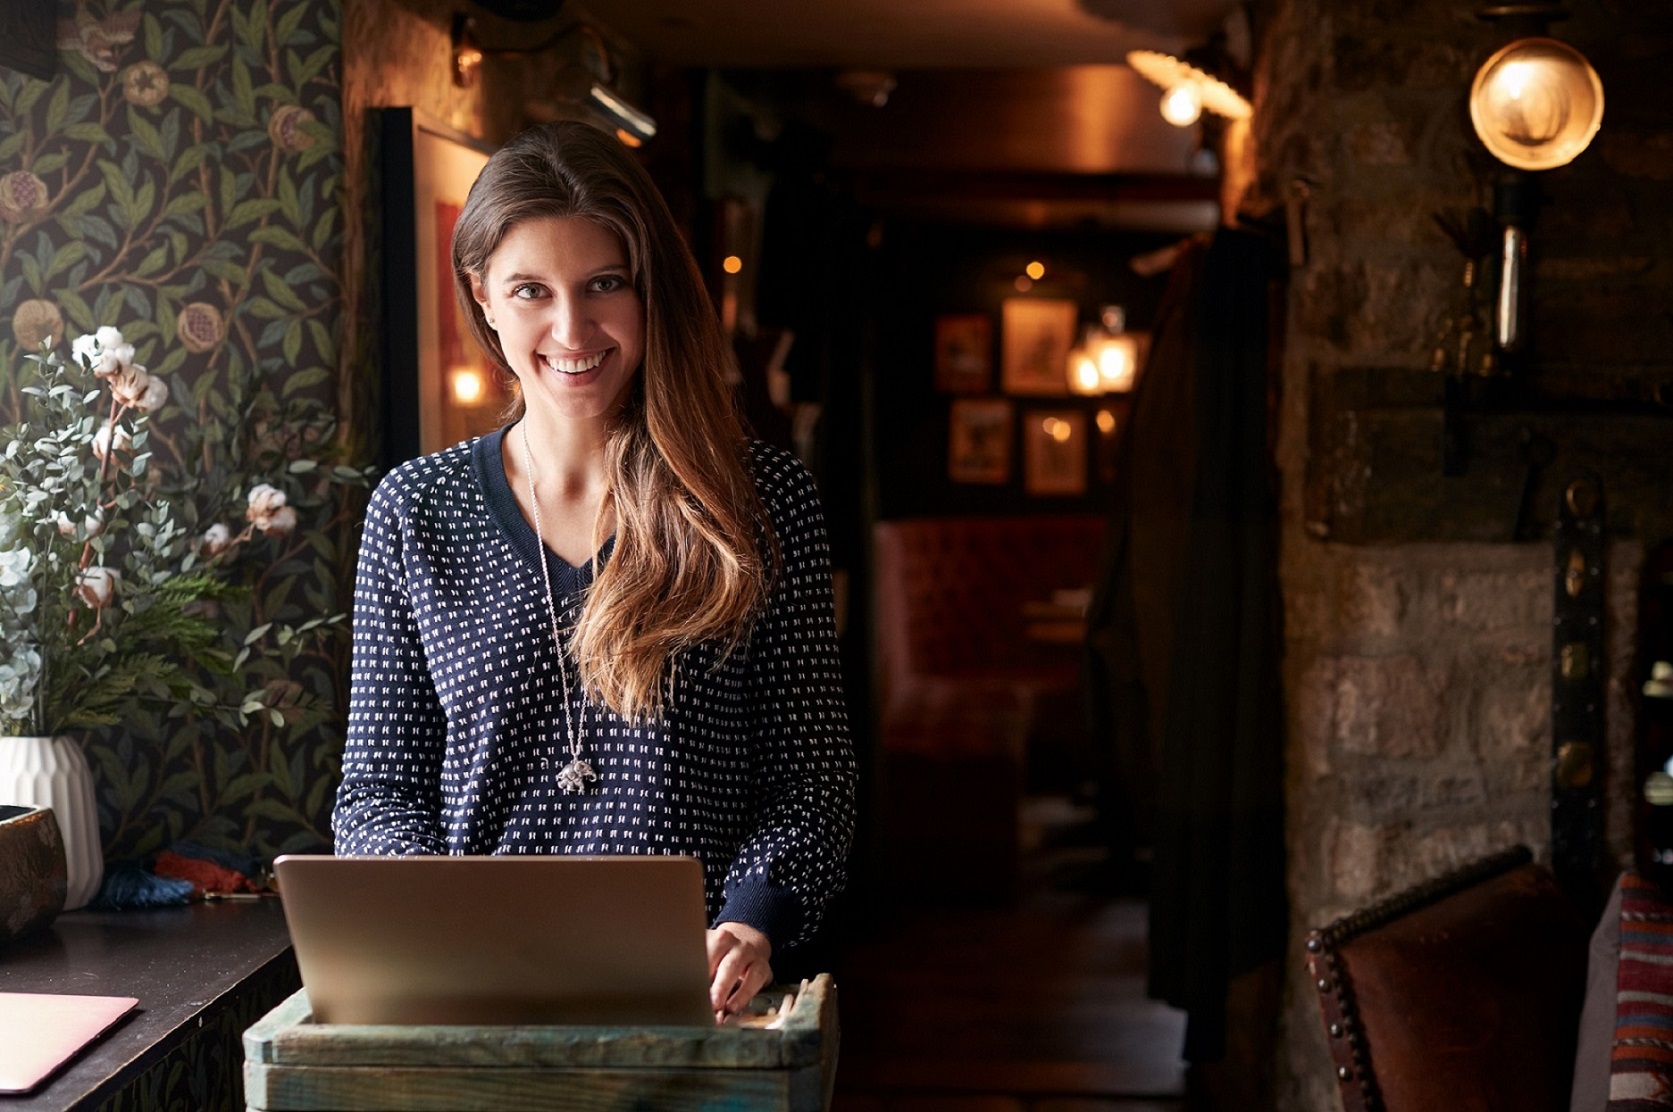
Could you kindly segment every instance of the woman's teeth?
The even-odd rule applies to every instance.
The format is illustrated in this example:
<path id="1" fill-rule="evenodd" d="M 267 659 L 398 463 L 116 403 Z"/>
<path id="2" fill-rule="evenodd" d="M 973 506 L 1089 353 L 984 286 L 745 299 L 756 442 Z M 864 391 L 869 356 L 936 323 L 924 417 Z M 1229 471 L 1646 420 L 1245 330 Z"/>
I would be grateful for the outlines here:
<path id="1" fill-rule="evenodd" d="M 598 366 L 604 359 L 606 353 L 597 353 L 589 356 L 572 358 L 560 357 L 544 357 L 547 366 L 551 369 L 567 375 L 576 375 L 584 373 Z"/>

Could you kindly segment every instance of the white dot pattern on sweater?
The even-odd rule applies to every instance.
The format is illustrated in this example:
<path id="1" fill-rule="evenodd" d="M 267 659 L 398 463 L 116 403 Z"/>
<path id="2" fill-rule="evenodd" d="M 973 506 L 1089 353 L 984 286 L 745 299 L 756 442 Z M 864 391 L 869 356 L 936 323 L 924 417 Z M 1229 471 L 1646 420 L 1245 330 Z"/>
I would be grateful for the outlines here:
<path id="1" fill-rule="evenodd" d="M 749 461 L 780 546 L 781 568 L 767 607 L 744 644 L 728 655 L 706 644 L 679 656 L 669 707 L 659 721 L 631 722 L 580 698 L 571 666 L 569 691 L 563 690 L 537 559 L 545 557 L 566 636 L 592 572 L 543 551 L 512 497 L 500 457 L 503 430 L 400 466 L 381 481 L 370 502 L 357 573 L 348 733 L 333 823 L 338 854 L 691 854 L 703 860 L 710 921 L 736 920 L 764 930 L 777 948 L 807 939 L 843 878 L 853 826 L 854 761 L 834 630 L 828 551 L 822 513 L 811 477 L 795 457 L 757 442 Z M 584 794 L 563 793 L 556 782 L 567 757 L 563 700 L 571 699 L 586 758 L 600 777 Z"/>

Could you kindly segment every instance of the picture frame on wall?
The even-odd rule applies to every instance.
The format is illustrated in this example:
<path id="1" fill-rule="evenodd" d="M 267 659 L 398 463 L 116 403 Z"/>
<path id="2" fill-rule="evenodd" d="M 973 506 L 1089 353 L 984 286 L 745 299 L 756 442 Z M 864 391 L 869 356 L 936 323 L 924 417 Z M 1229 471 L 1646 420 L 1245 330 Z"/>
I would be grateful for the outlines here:
<path id="1" fill-rule="evenodd" d="M 938 391 L 950 394 L 985 394 L 992 388 L 992 320 L 987 314 L 943 314 L 935 319 L 934 384 Z"/>
<path id="2" fill-rule="evenodd" d="M 1005 392 L 1019 395 L 1060 396 L 1068 394 L 1068 356 L 1075 344 L 1079 314 L 1078 303 L 1068 299 L 1017 297 L 1003 300 L 1001 317 L 1002 383 Z"/>
<path id="3" fill-rule="evenodd" d="M 492 147 L 411 107 L 379 109 L 383 212 L 384 463 L 388 467 L 496 429 L 516 387 L 487 361 L 470 332 L 467 318 L 454 293 L 451 260 L 451 233 L 470 187 L 492 153 Z"/>
<path id="4" fill-rule="evenodd" d="M 949 479 L 954 483 L 1003 484 L 1010 481 L 1014 407 L 1009 400 L 1002 398 L 958 398 L 950 402 L 948 471 Z"/>
<path id="5" fill-rule="evenodd" d="M 1087 491 L 1088 458 L 1087 415 L 1082 409 L 1035 409 L 1027 412 L 1023 419 L 1024 486 L 1027 494 L 1038 496 L 1076 496 Z"/>

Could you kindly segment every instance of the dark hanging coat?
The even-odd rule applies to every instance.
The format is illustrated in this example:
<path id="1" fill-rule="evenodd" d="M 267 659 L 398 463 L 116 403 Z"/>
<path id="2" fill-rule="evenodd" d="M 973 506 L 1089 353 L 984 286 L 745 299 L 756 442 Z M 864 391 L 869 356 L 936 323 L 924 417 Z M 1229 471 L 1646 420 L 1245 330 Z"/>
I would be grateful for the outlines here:
<path id="1" fill-rule="evenodd" d="M 1268 238 L 1253 232 L 1224 229 L 1183 249 L 1160 309 L 1151 354 L 1129 421 L 1102 574 L 1089 619 L 1094 709 L 1122 790 L 1131 798 L 1138 839 L 1153 845 L 1150 993 L 1189 1012 L 1186 1058 L 1209 1062 L 1223 1055 L 1226 989 L 1231 978 L 1283 955 L 1287 924 L 1284 879 L 1280 605 L 1277 584 L 1278 489 L 1269 432 L 1282 268 Z"/>

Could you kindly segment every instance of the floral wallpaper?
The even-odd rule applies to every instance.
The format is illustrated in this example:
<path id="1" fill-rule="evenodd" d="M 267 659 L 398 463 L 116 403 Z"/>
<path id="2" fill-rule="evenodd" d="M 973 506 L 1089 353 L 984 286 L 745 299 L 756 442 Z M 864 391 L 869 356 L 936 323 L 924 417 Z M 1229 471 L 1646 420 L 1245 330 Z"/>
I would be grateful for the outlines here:
<path id="1" fill-rule="evenodd" d="M 340 4 L 335 0 L 59 0 L 58 74 L 47 83 L 0 68 L 0 406 L 15 419 L 21 353 L 111 324 L 121 329 L 146 367 L 173 382 L 169 401 L 152 422 L 153 469 L 179 483 L 205 526 L 226 516 L 230 477 L 256 457 L 298 460 L 281 478 L 302 519 L 290 535 L 268 539 L 244 602 L 224 609 L 233 631 L 259 639 L 268 621 L 298 622 L 344 607 L 344 570 L 353 553 L 357 495 L 338 484 L 366 454 L 363 414 L 338 414 L 340 346 L 344 329 Z M 107 857 L 126 860 L 183 840 L 260 855 L 323 846 L 341 746 L 339 691 L 347 639 L 339 633 L 299 652 L 288 667 L 256 661 L 242 680 L 284 693 L 288 721 L 283 728 L 264 718 L 233 734 L 180 708 L 153 713 L 85 740 L 98 783 Z"/>

